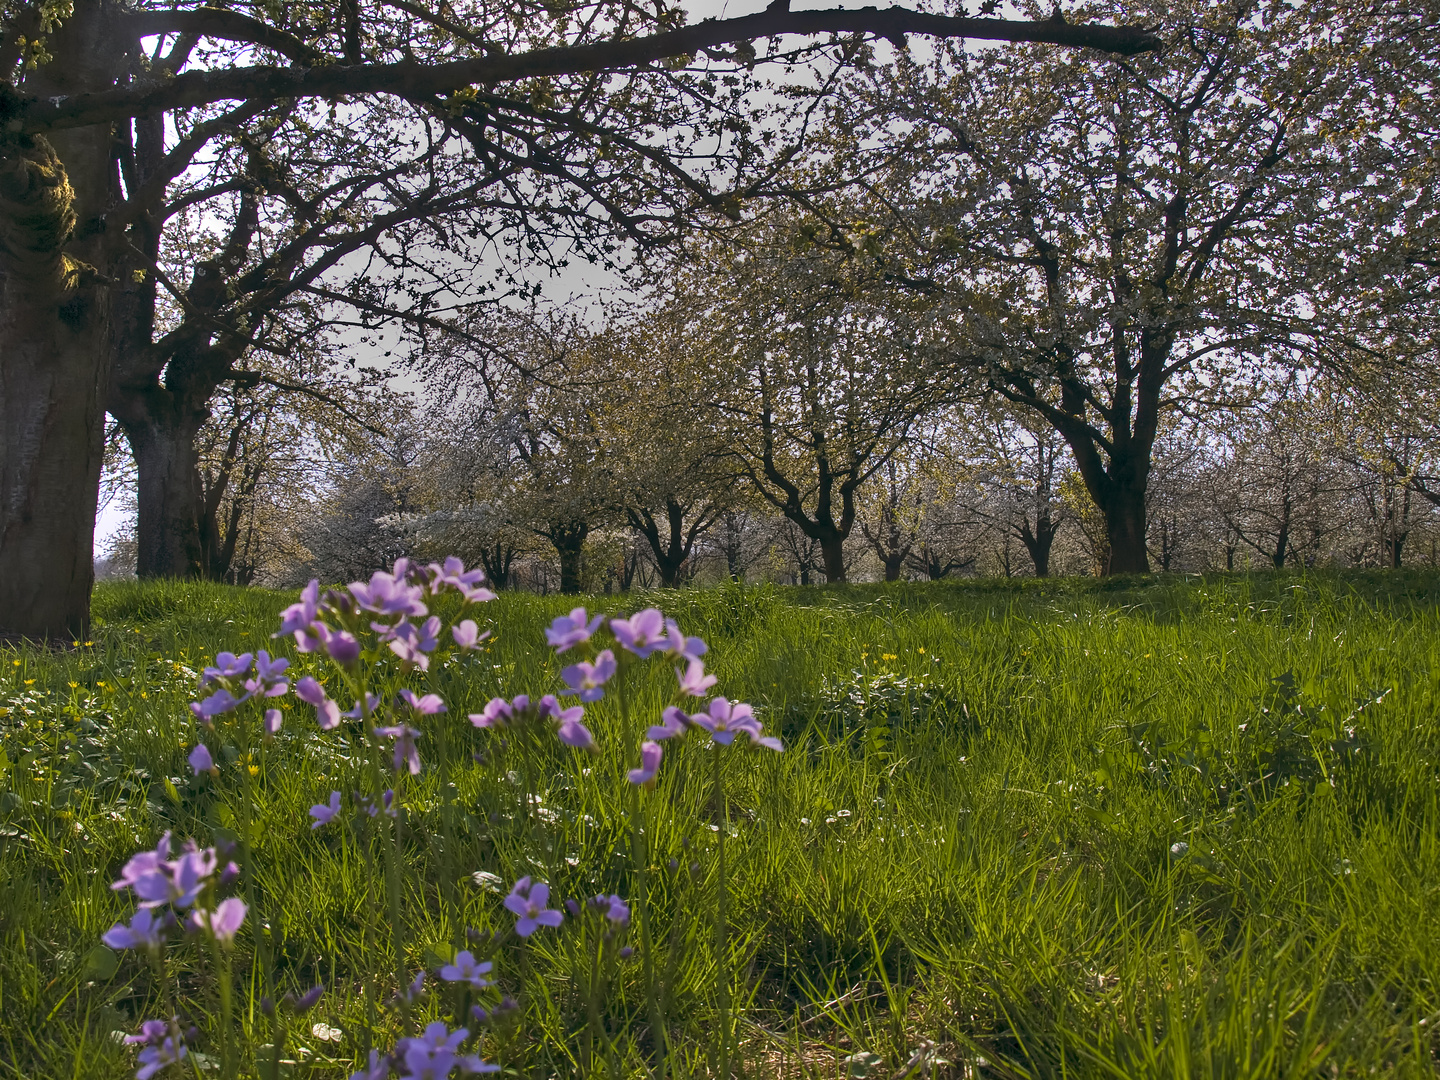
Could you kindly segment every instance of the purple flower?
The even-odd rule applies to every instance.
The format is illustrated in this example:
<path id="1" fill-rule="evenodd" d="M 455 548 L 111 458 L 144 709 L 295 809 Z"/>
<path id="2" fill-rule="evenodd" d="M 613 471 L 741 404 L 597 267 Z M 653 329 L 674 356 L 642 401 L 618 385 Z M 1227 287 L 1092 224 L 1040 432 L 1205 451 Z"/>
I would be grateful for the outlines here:
<path id="1" fill-rule="evenodd" d="M 657 608 L 647 608 L 626 619 L 620 618 L 610 619 L 610 628 L 623 648 L 643 659 L 664 647 L 663 638 L 665 627 L 663 615 Z"/>
<path id="2" fill-rule="evenodd" d="M 125 1045 L 151 1045 L 161 1042 L 170 1033 L 173 1022 L 159 1020 L 150 1020 L 142 1022 L 139 1034 L 124 1037 Z"/>
<path id="3" fill-rule="evenodd" d="M 583 715 L 583 707 L 578 705 L 563 709 L 554 695 L 544 695 L 539 704 L 539 714 L 543 717 L 549 717 L 557 723 L 557 736 L 563 744 L 575 748 L 594 752 L 597 747 L 590 731 L 580 720 Z"/>
<path id="4" fill-rule="evenodd" d="M 419 730 L 406 724 L 393 726 L 375 728 L 375 736 L 383 738 L 395 738 L 393 763 L 396 772 L 408 765 L 409 772 L 414 775 L 421 771 L 421 763 L 415 742 L 422 734 Z"/>
<path id="5" fill-rule="evenodd" d="M 393 789 L 387 789 L 382 795 L 382 808 L 377 808 L 369 797 L 356 792 L 356 799 L 367 814 L 373 818 L 383 809 L 387 816 L 396 817 L 398 812 L 393 808 L 394 793 Z"/>
<path id="6" fill-rule="evenodd" d="M 341 717 L 338 705 L 326 696 L 323 688 L 313 677 L 305 676 L 295 685 L 296 695 L 302 700 L 316 707 L 318 724 L 322 730 L 330 730 L 339 725 Z"/>
<path id="7" fill-rule="evenodd" d="M 480 714 L 469 714 L 469 721 L 478 728 L 504 728 L 512 726 L 517 712 L 524 713 L 529 707 L 529 698 L 525 695 L 518 695 L 511 703 L 502 698 L 492 698 Z"/>
<path id="8" fill-rule="evenodd" d="M 248 673 L 253 665 L 253 654 L 245 653 L 238 656 L 225 650 L 217 655 L 215 665 L 205 667 L 202 672 L 202 686 L 223 679 L 234 678 Z"/>
<path id="9" fill-rule="evenodd" d="M 153 908 L 168 903 L 181 909 L 190 906 L 209 882 L 216 868 L 217 860 L 214 848 L 197 849 L 192 846 L 177 860 L 159 863 L 153 871 L 139 875 L 132 886 L 141 900 L 141 906 Z"/>
<path id="10" fill-rule="evenodd" d="M 628 771 L 627 778 L 631 784 L 653 786 L 664 751 L 658 742 L 648 740 L 642 743 L 641 752 L 641 767 Z"/>
<path id="11" fill-rule="evenodd" d="M 332 730 L 340 724 L 341 714 L 337 703 L 327 698 L 317 708 L 317 724 L 323 730 Z"/>
<path id="12" fill-rule="evenodd" d="M 439 974 L 442 979 L 451 982 L 464 982 L 469 984 L 472 989 L 479 990 L 495 985 L 492 981 L 483 977 L 492 970 L 493 965 L 490 961 L 477 962 L 470 951 L 464 950 L 456 953 L 452 963 L 441 968 Z"/>
<path id="13" fill-rule="evenodd" d="M 679 629 L 674 619 L 666 619 L 665 623 L 667 634 L 662 649 L 678 658 L 699 659 L 708 651 L 706 643 L 698 637 L 687 637 Z"/>
<path id="14" fill-rule="evenodd" d="M 452 556 L 446 558 L 443 567 L 433 563 L 428 566 L 431 576 L 431 593 L 438 593 L 447 585 L 454 588 L 461 593 L 468 602 L 483 602 L 495 599 L 496 594 L 487 588 L 479 587 L 486 577 L 481 569 L 466 571 L 463 563 L 459 558 Z"/>
<path id="15" fill-rule="evenodd" d="M 237 699 L 228 689 L 222 688 L 203 701 L 190 703 L 190 708 L 193 714 L 204 723 L 208 724 L 213 717 L 233 710 L 249 698 L 248 694 Z"/>
<path id="16" fill-rule="evenodd" d="M 325 987 L 317 984 L 298 998 L 293 1000 L 292 1007 L 298 1013 L 306 1012 L 315 1006 L 323 995 Z"/>
<path id="17" fill-rule="evenodd" d="M 296 684 L 295 688 L 296 696 L 307 703 L 317 707 L 327 698 L 324 689 L 319 682 L 310 676 L 304 676 Z"/>
<path id="18" fill-rule="evenodd" d="M 540 926 L 559 927 L 563 921 L 563 916 L 560 911 L 548 908 L 549 888 L 547 883 L 532 883 L 531 878 L 527 876 L 518 880 L 504 902 L 504 906 L 517 916 L 516 933 L 523 937 L 528 937 Z"/>
<path id="19" fill-rule="evenodd" d="M 557 653 L 562 653 L 579 644 L 588 641 L 603 620 L 603 616 L 598 615 L 588 621 L 586 609 L 581 606 L 571 610 L 570 615 L 557 617 L 545 631 L 548 644 L 556 649 Z"/>
<path id="20" fill-rule="evenodd" d="M 261 649 L 258 653 L 255 668 L 255 677 L 246 681 L 244 687 L 249 695 L 261 694 L 268 697 L 278 697 L 288 692 L 290 682 L 284 677 L 290 662 L 285 658 L 271 658 L 267 651 Z"/>
<path id="21" fill-rule="evenodd" d="M 282 727 L 283 719 L 283 715 L 279 709 L 269 709 L 264 713 L 263 722 L 263 729 L 266 735 L 273 736 L 277 734 Z"/>
<path id="22" fill-rule="evenodd" d="M 159 868 L 169 858 L 171 833 L 167 830 L 162 836 L 153 851 L 142 851 L 131 857 L 122 870 L 121 877 L 112 884 L 111 888 L 116 891 L 126 888 L 134 888 L 135 884 L 143 876 L 157 872 Z"/>
<path id="23" fill-rule="evenodd" d="M 164 941 L 165 932 L 174 922 L 168 913 L 157 918 L 152 909 L 142 907 L 137 910 L 128 927 L 118 922 L 100 938 L 104 944 L 116 949 L 158 949 Z"/>
<path id="24" fill-rule="evenodd" d="M 207 931 L 220 943 L 227 946 L 232 943 L 236 934 L 243 923 L 247 910 L 245 903 L 239 898 L 233 897 L 220 902 L 213 912 L 197 908 L 192 914 L 190 920 L 192 926 L 198 930 Z"/>
<path id="25" fill-rule="evenodd" d="M 352 707 L 341 715 L 350 719 L 360 719 L 366 715 L 373 716 L 376 708 L 380 702 L 377 695 L 367 692 L 363 709 L 361 704 L 358 700 Z"/>
<path id="26" fill-rule="evenodd" d="M 337 791 L 332 791 L 328 805 L 322 804 L 316 804 L 310 808 L 309 815 L 315 819 L 311 824 L 312 831 L 332 822 L 341 812 L 341 794 Z"/>
<path id="27" fill-rule="evenodd" d="M 753 744 L 777 751 L 783 749 L 780 740 L 762 735 L 761 723 L 754 717 L 752 707 L 743 703 L 731 703 L 723 697 L 717 697 L 709 703 L 707 711 L 690 715 L 691 722 L 709 732 L 716 743 L 729 746 L 737 733 L 744 733 Z"/>
<path id="28" fill-rule="evenodd" d="M 393 575 L 380 571 L 373 573 L 368 585 L 360 582 L 353 582 L 347 587 L 361 609 L 384 615 L 396 615 L 422 617 L 427 614 L 427 609 L 421 600 L 424 591 L 422 586 L 408 584 L 403 575 L 408 571 L 408 563 L 403 560 L 396 564 L 397 574 Z"/>
<path id="29" fill-rule="evenodd" d="M 376 1050 L 372 1049 L 369 1053 L 368 1067 L 358 1070 L 351 1074 L 348 1080 L 386 1080 L 390 1072 L 390 1063 L 388 1057 L 384 1057 Z"/>
<path id="30" fill-rule="evenodd" d="M 459 1028 L 451 1034 L 444 1022 L 436 1021 L 427 1026 L 422 1036 L 402 1039 L 396 1043 L 395 1056 L 401 1059 L 405 1071 L 401 1080 L 445 1080 L 458 1067 L 466 1074 L 498 1071 L 498 1066 L 485 1063 L 476 1056 L 458 1054 L 459 1048 L 469 1036 L 469 1029 Z"/>
<path id="31" fill-rule="evenodd" d="M 570 694 L 578 693 L 581 702 L 593 702 L 604 696 L 601 687 L 615 674 L 618 667 L 613 651 L 606 649 L 599 653 L 594 663 L 582 661 L 562 669 L 561 676 L 570 689 L 564 692 Z"/>
<path id="32" fill-rule="evenodd" d="M 698 659 L 691 659 L 683 674 L 680 668 L 675 668 L 681 694 L 702 698 L 708 690 L 718 682 L 717 676 L 705 674 L 703 662 Z"/>
<path id="33" fill-rule="evenodd" d="M 662 714 L 662 725 L 651 726 L 647 731 L 647 738 L 653 740 L 663 740 L 682 737 L 690 730 L 689 718 L 686 713 L 673 705 L 667 707 Z"/>
<path id="34" fill-rule="evenodd" d="M 360 644 L 355 635 L 348 631 L 330 631 L 322 624 L 316 624 L 318 629 L 322 630 L 321 638 L 324 651 L 335 663 L 344 668 L 349 668 L 358 662 L 360 651 Z"/>
<path id="35" fill-rule="evenodd" d="M 318 613 L 319 579 L 312 579 L 302 591 L 300 601 L 286 608 L 282 613 L 282 624 L 279 630 L 272 636 L 277 637 L 303 630 L 316 620 Z"/>
<path id="36" fill-rule="evenodd" d="M 204 743 L 199 743 L 191 752 L 188 757 L 188 761 L 193 771 L 197 775 L 203 772 L 216 772 L 211 753 Z"/>
<path id="37" fill-rule="evenodd" d="M 438 635 L 441 624 L 438 617 L 431 616 L 422 626 L 417 627 L 408 622 L 402 622 L 394 627 L 389 636 L 389 648 L 403 661 L 413 664 L 423 671 L 428 670 L 429 658 L 427 654 L 435 650 L 438 644 Z"/>
<path id="38" fill-rule="evenodd" d="M 519 1004 L 514 998 L 508 995 L 504 995 L 499 1003 L 488 1011 L 479 1005 L 472 1006 L 471 1016 L 481 1023 L 498 1023 L 508 1014 L 519 1010 Z"/>
<path id="39" fill-rule="evenodd" d="M 435 694 L 428 694 L 423 697 L 418 697 L 407 688 L 399 690 L 399 696 L 409 708 L 421 715 L 429 715 L 446 712 L 447 708 L 441 698 Z"/>
<path id="40" fill-rule="evenodd" d="M 480 632 L 477 623 L 473 620 L 467 619 L 452 627 L 451 633 L 456 645 L 463 650 L 473 650 L 478 648 L 479 644 L 491 636 L 491 631 Z"/>
<path id="41" fill-rule="evenodd" d="M 594 753 L 598 748 L 592 734 L 586 726 L 577 719 L 563 719 L 559 724 L 557 731 L 557 738 L 565 745 Z"/>
<path id="42" fill-rule="evenodd" d="M 198 850 L 191 841 L 179 860 L 168 861 L 170 835 L 167 831 L 154 851 L 141 852 L 131 858 L 123 869 L 121 878 L 112 884 L 112 889 L 132 888 L 142 900 L 142 907 L 153 908 L 169 902 L 181 907 L 189 906 L 207 883 L 216 866 L 216 854 L 213 848 Z"/>
<path id="43" fill-rule="evenodd" d="M 596 906 L 605 908 L 604 918 L 619 925 L 628 925 L 630 918 L 630 910 L 622 898 L 613 894 L 607 897 L 602 895 L 596 897 Z"/>
<path id="44" fill-rule="evenodd" d="M 143 1024 L 140 1035 L 127 1037 L 126 1042 L 132 1044 L 144 1044 L 144 1048 L 139 1052 L 138 1061 L 140 1066 L 135 1075 L 137 1080 L 148 1080 L 161 1070 L 171 1065 L 180 1063 L 187 1053 L 187 1049 L 182 1040 L 177 1023 L 173 1020 L 168 1024 L 162 1021 L 148 1021 Z"/>
<path id="45" fill-rule="evenodd" d="M 305 653 L 310 653 L 322 650 L 332 631 L 323 622 L 315 621 L 306 628 L 296 630 L 294 636 L 298 652 Z"/>
<path id="46" fill-rule="evenodd" d="M 267 651 L 261 650 L 257 653 L 256 672 L 256 677 L 267 683 L 277 683 L 283 679 L 290 666 L 290 662 L 287 658 L 281 657 L 271 658 Z"/>

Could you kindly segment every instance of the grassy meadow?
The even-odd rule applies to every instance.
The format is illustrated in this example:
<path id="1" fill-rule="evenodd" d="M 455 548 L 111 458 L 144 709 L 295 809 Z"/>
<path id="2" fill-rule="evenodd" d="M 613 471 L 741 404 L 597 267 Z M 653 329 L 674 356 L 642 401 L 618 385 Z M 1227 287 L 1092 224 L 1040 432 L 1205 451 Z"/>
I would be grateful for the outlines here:
<path id="1" fill-rule="evenodd" d="M 486 651 L 445 661 L 413 685 L 443 696 L 450 712 L 424 718 L 423 772 L 408 782 L 403 857 L 414 872 L 402 898 L 408 955 L 396 962 L 366 929 L 374 863 L 339 831 L 311 830 L 308 809 L 344 783 L 355 762 L 292 694 L 267 760 L 221 761 L 219 780 L 189 769 L 197 673 L 217 650 L 266 648 L 288 594 L 193 584 L 106 584 L 97 589 L 93 639 L 65 652 L 0 647 L 0 1078 L 128 1077 L 137 1063 L 119 1037 L 172 1007 L 143 956 L 103 948 L 99 936 L 135 905 L 110 887 L 124 862 L 166 830 L 204 842 L 241 826 L 237 792 L 248 791 L 254 911 L 237 941 L 232 967 L 242 1075 L 270 1076 L 258 946 L 269 950 L 275 993 L 327 986 L 319 1005 L 290 1024 L 281 1075 L 343 1078 L 399 1030 L 360 990 L 396 970 L 433 969 L 460 948 L 483 949 L 520 1008 L 485 1034 L 485 1057 L 524 1077 L 653 1076 L 658 1042 L 640 985 L 648 967 L 660 990 L 668 1071 L 678 1078 L 714 1074 L 717 999 L 712 897 L 719 830 L 726 829 L 735 1075 L 750 1077 L 1175 1077 L 1433 1076 L 1440 1041 L 1440 574 L 1405 571 L 1113 581 L 969 582 L 804 589 L 726 586 L 684 592 L 589 598 L 590 609 L 617 613 L 654 603 L 707 643 L 718 694 L 749 702 L 786 751 L 736 756 L 725 777 L 728 816 L 714 799 L 705 745 L 670 748 L 647 806 L 652 948 L 610 970 L 597 996 L 593 962 L 551 930 L 526 941 L 489 935 L 513 924 L 502 891 L 524 873 L 549 881 L 557 898 L 635 892 L 626 819 L 632 758 L 613 696 L 586 708 L 598 755 L 547 746 L 519 755 L 465 720 L 494 695 L 554 692 L 561 663 L 544 645 L 543 628 L 573 599 L 503 594 L 475 616 L 496 631 Z M 201 1030 L 183 1075 L 220 1075 L 210 1042 L 218 989 L 201 949 L 175 946 L 179 1014 Z M 643 724 L 655 722 L 675 682 L 667 661 L 648 661 L 630 705 Z M 446 1003 L 440 990 L 418 1003 L 422 1019 Z M 257 766 L 243 789 L 228 777 Z"/>

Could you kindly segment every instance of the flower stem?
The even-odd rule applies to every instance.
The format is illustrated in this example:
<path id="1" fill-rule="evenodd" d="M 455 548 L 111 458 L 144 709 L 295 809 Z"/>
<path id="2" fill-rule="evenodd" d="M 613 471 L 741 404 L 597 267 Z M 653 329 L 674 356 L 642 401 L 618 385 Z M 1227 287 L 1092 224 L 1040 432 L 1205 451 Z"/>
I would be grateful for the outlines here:
<path id="1" fill-rule="evenodd" d="M 221 1056 L 221 1076 L 227 1078 L 237 1075 L 232 1058 L 232 1035 L 233 1013 L 231 967 L 228 951 L 224 952 L 223 959 L 221 948 L 213 933 L 210 932 L 210 953 L 218 976 L 221 1011 L 221 1028 L 220 1032 Z"/>
<path id="2" fill-rule="evenodd" d="M 727 918 L 728 888 L 726 873 L 726 841 L 728 830 L 728 801 L 725 793 L 722 770 L 723 748 L 717 743 L 712 743 L 710 750 L 714 756 L 713 774 L 715 797 L 721 810 L 721 818 L 717 847 L 717 875 L 715 921 L 716 992 L 719 1011 L 719 1063 L 717 1071 L 718 1080 L 730 1080 L 730 1016 L 728 954 L 727 944 L 728 934 Z"/>
<path id="3" fill-rule="evenodd" d="M 667 1032 L 656 984 L 650 926 L 648 869 L 649 861 L 647 823 L 640 785 L 632 784 L 630 794 L 631 856 L 634 873 L 634 891 L 631 901 L 639 928 L 647 1011 L 656 1058 L 656 1080 L 664 1080 L 666 1073 Z M 630 679 L 626 670 L 619 681 L 618 694 L 627 746 L 627 760 L 633 760 L 638 753 L 639 732 L 632 727 L 630 709 Z"/>

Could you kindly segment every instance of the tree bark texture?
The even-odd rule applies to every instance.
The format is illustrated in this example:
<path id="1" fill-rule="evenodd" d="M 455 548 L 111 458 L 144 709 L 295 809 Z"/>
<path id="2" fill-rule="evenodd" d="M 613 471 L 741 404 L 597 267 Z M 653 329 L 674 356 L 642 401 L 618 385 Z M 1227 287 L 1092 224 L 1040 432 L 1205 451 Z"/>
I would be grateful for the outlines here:
<path id="1" fill-rule="evenodd" d="M 663 587 L 672 588 L 680 585 L 698 537 L 713 521 L 711 514 L 704 510 L 695 513 L 693 507 L 687 507 L 673 496 L 666 496 L 664 521 L 659 521 L 649 509 L 642 507 L 627 507 L 626 514 L 629 522 L 645 539 L 651 551 Z M 692 512 L 688 529 L 686 525 L 687 510 Z"/>
<path id="2" fill-rule="evenodd" d="M 161 408 L 121 422 L 135 458 L 137 469 L 137 576 L 141 578 L 205 577 L 202 561 L 200 522 L 196 514 L 202 500 L 195 439 L 205 417 L 176 412 L 159 403 Z"/>
<path id="3" fill-rule="evenodd" d="M 93 583 L 93 540 L 103 448 L 109 296 L 102 283 L 110 262 L 103 226 L 104 214 L 115 197 L 109 123 L 34 137 L 8 135 L 0 143 L 0 568 L 0 633 L 36 639 L 76 638 L 88 632 L 90 591 Z M 117 9 L 101 0 L 80 0 L 74 13 L 47 40 L 53 60 L 25 78 L 26 91 L 57 97 L 112 84 L 125 56 L 110 37 L 109 19 Z"/>
<path id="4" fill-rule="evenodd" d="M 93 582 L 93 536 L 103 444 L 105 294 L 62 248 L 72 233 L 80 200 L 55 149 L 41 138 L 7 148 L 0 174 L 0 465 L 0 632 L 40 640 L 83 636 L 88 630 L 90 592 Z M 74 158 L 96 150 L 78 133 L 66 140 Z"/>
<path id="5" fill-rule="evenodd" d="M 552 524 L 543 534 L 556 549 L 560 567 L 560 592 L 572 595 L 581 591 L 582 584 L 584 543 L 589 531 L 589 523 L 582 521 L 570 521 Z"/>
<path id="6" fill-rule="evenodd" d="M 1023 522 L 1018 534 L 1031 558 L 1036 578 L 1043 578 L 1048 576 L 1049 561 L 1054 539 L 1060 523 L 1053 521 L 1045 512 L 1037 515 L 1036 526 L 1033 531 L 1028 520 Z"/>

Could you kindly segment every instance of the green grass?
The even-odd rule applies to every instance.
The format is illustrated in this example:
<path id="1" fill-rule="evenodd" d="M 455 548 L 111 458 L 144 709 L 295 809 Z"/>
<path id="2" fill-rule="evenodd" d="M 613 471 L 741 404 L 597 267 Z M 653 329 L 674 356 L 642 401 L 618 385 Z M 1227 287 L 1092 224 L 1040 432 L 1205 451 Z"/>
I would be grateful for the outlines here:
<path id="1" fill-rule="evenodd" d="M 1440 975 L 1440 575 L 1403 572 L 1110 581 L 974 582 L 788 590 L 732 587 L 591 601 L 606 611 L 655 602 L 709 642 L 720 693 L 749 702 L 788 745 L 784 755 L 745 755 L 730 772 L 733 993 L 741 1007 L 735 1072 L 750 1076 L 845 1076 L 849 1055 L 876 1054 L 870 1077 L 895 1077 L 931 1043 L 932 1075 L 951 1077 L 1256 1077 L 1434 1075 Z M 194 673 L 215 650 L 263 647 L 287 595 L 193 584 L 110 584 L 97 590 L 93 642 L 68 652 L 0 651 L 0 1077 L 123 1077 L 135 1061 L 111 1036 L 163 1011 L 158 984 L 143 963 L 96 948 L 100 934 L 134 905 L 107 887 L 126 858 L 167 829 L 205 841 L 235 823 L 236 784 L 188 777 Z M 497 634 L 487 654 L 436 671 L 423 682 L 451 705 L 420 741 L 429 767 L 411 789 L 406 859 L 417 869 L 405 901 L 413 970 L 509 919 L 471 872 L 550 877 L 560 895 L 631 894 L 622 738 L 609 700 L 586 714 L 603 748 L 593 759 L 556 749 L 503 752 L 463 719 L 496 693 L 546 692 L 559 680 L 540 631 L 570 600 L 506 594 L 484 610 Z M 284 990 L 325 982 L 332 990 L 294 1032 L 303 1048 L 292 1077 L 345 1077 L 362 1055 L 365 978 L 392 963 L 365 946 L 366 865 L 337 832 L 312 833 L 306 813 L 351 767 L 297 702 L 254 790 L 256 877 Z M 704 1075 L 716 1030 L 709 888 L 717 823 L 703 747 L 696 741 L 667 757 L 650 811 L 657 964 L 665 979 L 676 1075 Z M 578 958 L 538 935 L 532 948 L 497 945 L 497 968 L 524 1015 L 486 1046 L 511 1070 L 538 1078 L 574 1074 L 585 1018 Z M 644 1076 L 652 1044 L 635 960 L 603 1002 L 604 1073 Z M 267 1041 L 249 931 L 236 952 L 239 1010 L 252 1043 Z M 205 1029 L 215 990 L 197 949 L 179 946 L 184 1013 Z M 554 815 L 543 837 L 514 813 L 522 768 Z M 637 715 L 656 716 L 674 678 L 655 660 L 637 689 Z M 345 1033 L 337 1044 L 310 1034 L 320 1020 Z"/>

